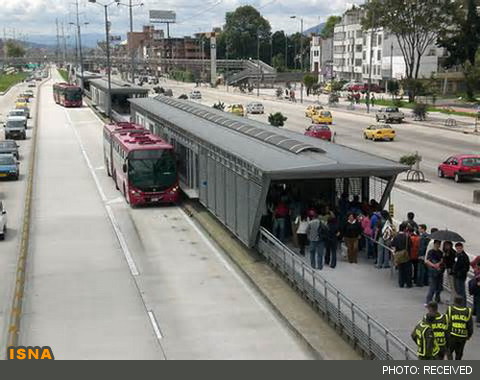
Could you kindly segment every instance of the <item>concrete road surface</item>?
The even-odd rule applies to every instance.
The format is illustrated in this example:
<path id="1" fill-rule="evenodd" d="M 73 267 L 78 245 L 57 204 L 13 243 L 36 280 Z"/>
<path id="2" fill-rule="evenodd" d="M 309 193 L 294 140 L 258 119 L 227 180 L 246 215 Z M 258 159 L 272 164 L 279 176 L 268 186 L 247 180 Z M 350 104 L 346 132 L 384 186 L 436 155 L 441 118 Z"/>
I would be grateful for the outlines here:
<path id="1" fill-rule="evenodd" d="M 102 125 L 90 109 L 65 109 L 53 103 L 51 82 L 42 90 L 43 104 L 40 114 L 39 150 L 34 199 L 30 259 L 20 341 L 22 345 L 50 345 L 57 359 L 311 359 L 312 354 L 274 313 L 244 279 L 222 251 L 215 246 L 181 209 L 176 207 L 130 208 L 105 172 L 102 148 Z"/>

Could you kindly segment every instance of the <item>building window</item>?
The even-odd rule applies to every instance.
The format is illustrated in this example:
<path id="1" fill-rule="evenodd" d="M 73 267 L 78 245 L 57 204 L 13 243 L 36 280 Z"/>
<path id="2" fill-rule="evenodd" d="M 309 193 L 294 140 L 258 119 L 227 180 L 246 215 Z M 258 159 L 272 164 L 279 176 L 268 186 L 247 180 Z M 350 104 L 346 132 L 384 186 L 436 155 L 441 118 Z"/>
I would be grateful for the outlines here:
<path id="1" fill-rule="evenodd" d="M 356 38 L 362 38 L 363 32 L 362 34 L 362 30 L 357 30 L 356 34 Z"/>
<path id="2" fill-rule="evenodd" d="M 363 51 L 363 60 L 366 60 L 366 51 Z"/>
<path id="3" fill-rule="evenodd" d="M 381 50 L 378 50 L 377 53 L 377 59 L 379 62 L 382 58 L 382 54 Z"/>
<path id="4" fill-rule="evenodd" d="M 378 45 L 381 45 L 382 43 L 382 35 L 378 35 Z"/>
<path id="5" fill-rule="evenodd" d="M 355 66 L 358 67 L 362 66 L 362 61 L 363 63 L 362 59 L 355 59 Z"/>
<path id="6" fill-rule="evenodd" d="M 361 45 L 356 45 L 356 52 L 358 52 L 358 53 L 362 52 L 363 46 Z"/>

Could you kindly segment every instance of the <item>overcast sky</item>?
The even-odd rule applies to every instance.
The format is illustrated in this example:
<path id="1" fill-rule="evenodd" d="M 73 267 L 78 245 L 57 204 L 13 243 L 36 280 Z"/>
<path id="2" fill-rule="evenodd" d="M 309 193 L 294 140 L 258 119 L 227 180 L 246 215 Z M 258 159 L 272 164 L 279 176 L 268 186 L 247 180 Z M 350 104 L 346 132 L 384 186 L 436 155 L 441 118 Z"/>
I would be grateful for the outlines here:
<path id="1" fill-rule="evenodd" d="M 170 35 L 177 36 L 190 35 L 199 31 L 209 31 L 214 27 L 223 25 L 226 12 L 231 11 L 241 5 L 254 5 L 270 21 L 273 30 L 286 30 L 289 34 L 300 29 L 300 22 L 289 18 L 292 14 L 304 18 L 305 29 L 324 21 L 329 15 L 340 14 L 354 3 L 359 4 L 365 0 L 252 0 L 248 1 L 234 0 L 143 0 L 144 6 L 134 9 L 135 19 L 135 29 L 139 30 L 143 24 L 148 23 L 148 11 L 152 9 L 176 11 L 177 17 L 177 24 L 172 26 Z M 4 27 L 8 37 L 12 37 L 14 28 L 17 38 L 22 34 L 28 35 L 37 34 L 55 35 L 55 18 L 67 23 L 74 20 L 75 0 L 0 0 L 1 5 L 0 16 L 0 32 L 3 38 Z M 83 30 L 87 33 L 102 32 L 104 27 L 104 13 L 102 8 L 85 0 L 78 0 L 80 5 L 81 21 L 91 23 Z M 124 33 L 129 28 L 128 17 L 128 8 L 113 5 L 108 9 L 113 33 Z M 133 0 L 134 5 L 142 0 Z M 110 0 L 97 0 L 106 3 Z M 130 0 L 122 0 L 125 4 Z"/>

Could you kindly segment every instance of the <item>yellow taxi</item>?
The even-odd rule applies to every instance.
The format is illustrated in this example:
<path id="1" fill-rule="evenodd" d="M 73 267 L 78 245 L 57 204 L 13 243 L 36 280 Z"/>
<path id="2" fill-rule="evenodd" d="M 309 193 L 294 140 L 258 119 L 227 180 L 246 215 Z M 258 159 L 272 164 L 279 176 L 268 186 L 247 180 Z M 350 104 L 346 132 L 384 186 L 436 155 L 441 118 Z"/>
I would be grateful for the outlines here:
<path id="1" fill-rule="evenodd" d="M 312 118 L 313 115 L 319 113 L 322 109 L 323 111 L 323 106 L 319 105 L 312 104 L 307 107 L 305 111 L 305 116 L 309 118 Z"/>
<path id="2" fill-rule="evenodd" d="M 26 111 L 27 117 L 28 119 L 30 116 L 30 110 L 27 103 L 22 101 L 17 101 L 15 105 L 15 108 L 18 109 L 24 109 Z"/>
<path id="3" fill-rule="evenodd" d="M 238 116 L 244 116 L 245 114 L 245 110 L 243 105 L 241 104 L 232 104 L 228 106 L 227 107 L 225 111 L 228 112 L 229 112 Z"/>
<path id="4" fill-rule="evenodd" d="M 386 140 L 393 141 L 396 136 L 396 132 L 390 125 L 384 124 L 380 124 L 376 125 L 371 125 L 363 131 L 364 137 L 366 139 L 370 139 L 373 141 L 382 140 Z"/>
<path id="5" fill-rule="evenodd" d="M 29 97 L 27 97 L 22 95 L 18 97 L 16 101 L 18 103 L 29 103 L 30 101 Z"/>
<path id="6" fill-rule="evenodd" d="M 311 119 L 313 124 L 332 124 L 333 122 L 333 117 L 330 111 L 324 110 L 320 110 L 319 112 L 313 115 L 312 115 Z"/>

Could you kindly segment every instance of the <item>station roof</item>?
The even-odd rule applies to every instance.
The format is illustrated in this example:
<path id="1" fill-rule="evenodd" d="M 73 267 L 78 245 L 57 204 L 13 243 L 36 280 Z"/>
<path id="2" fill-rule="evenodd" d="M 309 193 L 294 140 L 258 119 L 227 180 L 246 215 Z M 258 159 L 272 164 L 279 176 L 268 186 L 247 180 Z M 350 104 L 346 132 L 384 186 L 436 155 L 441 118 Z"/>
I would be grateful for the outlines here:
<path id="1" fill-rule="evenodd" d="M 143 93 L 147 94 L 149 91 L 149 89 L 144 87 L 132 86 L 130 83 L 116 80 L 111 80 L 111 87 L 112 93 L 117 94 Z M 94 79 L 90 80 L 90 85 L 98 88 L 103 91 L 108 91 L 108 81 L 102 77 L 98 79 Z"/>
<path id="2" fill-rule="evenodd" d="M 165 120 L 191 136 L 209 143 L 254 165 L 273 179 L 285 179 L 348 177 L 363 177 L 372 176 L 387 177 L 398 174 L 408 169 L 407 167 L 395 162 L 340 145 L 302 135 L 302 134 L 241 117 L 186 100 L 173 99 L 165 96 L 158 96 L 154 98 L 129 99 L 134 109 L 142 109 L 152 121 L 156 119 Z"/>

